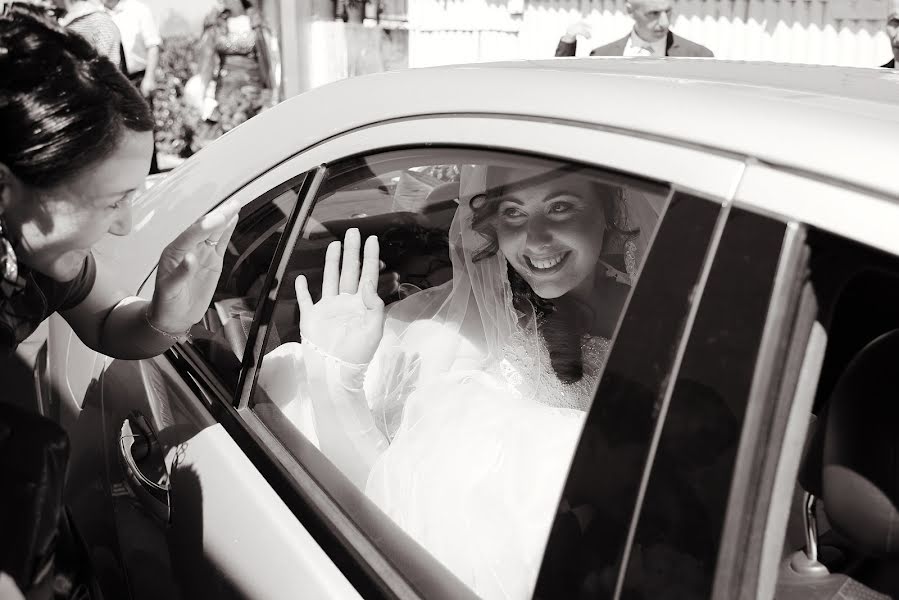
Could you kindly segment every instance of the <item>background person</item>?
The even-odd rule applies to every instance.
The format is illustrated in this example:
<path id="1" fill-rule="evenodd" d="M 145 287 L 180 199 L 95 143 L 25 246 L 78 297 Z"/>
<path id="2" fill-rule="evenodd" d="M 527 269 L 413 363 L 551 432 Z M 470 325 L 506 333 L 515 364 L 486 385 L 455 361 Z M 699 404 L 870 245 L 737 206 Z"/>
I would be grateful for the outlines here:
<path id="1" fill-rule="evenodd" d="M 65 11 L 59 23 L 81 35 L 91 43 L 100 55 L 107 58 L 117 66 L 121 66 L 121 57 L 122 53 L 120 32 L 110 16 L 105 11 L 99 3 L 92 0 L 56 0 L 57 5 Z"/>
<path id="2" fill-rule="evenodd" d="M 157 25 L 150 9 L 141 0 L 102 0 L 121 36 L 123 68 L 129 79 L 140 91 L 152 110 L 153 106 L 153 94 L 156 88 L 156 70 L 158 65 L 160 49 L 162 42 Z M 150 168 L 150 173 L 158 172 L 156 149 L 154 144 Z"/>
<path id="3" fill-rule="evenodd" d="M 592 49 L 590 56 L 598 56 L 714 57 L 708 48 L 679 36 L 670 31 L 672 12 L 672 0 L 630 0 L 625 3 L 626 10 L 634 21 L 634 27 L 628 35 L 612 43 Z M 561 38 L 556 50 L 555 56 L 574 56 L 576 52 L 577 34 L 589 38 L 590 27 L 582 22 L 572 25 Z"/>
<path id="4" fill-rule="evenodd" d="M 893 55 L 893 59 L 881 66 L 884 68 L 899 69 L 899 0 L 888 0 L 887 9 L 887 13 L 886 32 L 890 42 Z"/>
<path id="5" fill-rule="evenodd" d="M 264 23 L 260 11 L 247 0 L 226 0 L 221 9 L 214 10 L 205 20 L 198 63 L 198 83 L 200 102 L 195 102 L 201 110 L 205 129 L 199 137 L 203 140 L 212 140 L 249 119 L 276 101 L 275 95 L 277 88 L 270 34 Z M 207 97 L 213 97 L 215 102 L 202 104 Z"/>

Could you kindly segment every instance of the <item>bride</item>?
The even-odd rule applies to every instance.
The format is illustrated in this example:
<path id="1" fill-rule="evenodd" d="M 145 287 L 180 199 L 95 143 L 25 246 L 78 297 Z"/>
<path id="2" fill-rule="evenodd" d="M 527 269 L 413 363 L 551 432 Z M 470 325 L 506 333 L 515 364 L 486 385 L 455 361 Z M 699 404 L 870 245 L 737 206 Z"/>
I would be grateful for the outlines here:
<path id="1" fill-rule="evenodd" d="M 362 241 L 356 229 L 327 248 L 321 299 L 314 303 L 303 276 L 296 280 L 302 344 L 285 344 L 265 357 L 259 383 L 306 436 L 385 513 L 480 596 L 487 598 L 529 598 L 536 581 L 543 551 L 578 437 L 636 268 L 638 248 L 656 223 L 649 221 L 647 231 L 631 230 L 621 187 L 597 179 L 584 170 L 556 165 L 535 167 L 464 167 L 459 204 L 449 234 L 453 279 L 445 284 L 416 293 L 386 308 L 376 291 L 380 250 L 375 236 Z"/>

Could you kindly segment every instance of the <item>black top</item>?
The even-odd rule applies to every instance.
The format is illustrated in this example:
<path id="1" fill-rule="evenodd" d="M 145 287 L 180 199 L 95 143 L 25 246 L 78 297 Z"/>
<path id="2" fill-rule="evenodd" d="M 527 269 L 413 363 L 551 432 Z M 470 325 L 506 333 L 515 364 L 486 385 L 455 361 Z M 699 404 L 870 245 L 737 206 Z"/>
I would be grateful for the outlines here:
<path id="1" fill-rule="evenodd" d="M 73 308 L 85 299 L 93 287 L 96 277 L 96 264 L 93 255 L 89 253 L 80 272 L 73 280 L 66 282 L 56 281 L 41 273 L 32 270 L 20 263 L 20 275 L 25 281 L 25 286 L 8 297 L 0 295 L 0 357 L 8 356 L 14 352 L 20 342 L 27 338 L 43 321 L 55 312 Z"/>

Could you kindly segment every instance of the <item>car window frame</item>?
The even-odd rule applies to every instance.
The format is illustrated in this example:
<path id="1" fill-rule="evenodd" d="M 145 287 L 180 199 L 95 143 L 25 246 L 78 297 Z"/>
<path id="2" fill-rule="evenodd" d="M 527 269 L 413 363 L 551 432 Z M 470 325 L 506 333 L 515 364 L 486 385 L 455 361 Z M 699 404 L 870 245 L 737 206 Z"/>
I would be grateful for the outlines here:
<path id="1" fill-rule="evenodd" d="M 241 376 L 244 382 L 238 411 L 261 438 L 266 438 L 281 446 L 278 453 L 301 464 L 303 455 L 318 464 L 327 463 L 328 495 L 347 501 L 364 515 L 366 528 L 377 532 L 376 536 L 383 544 L 374 546 L 357 527 L 357 543 L 367 548 L 361 554 L 380 559 L 371 551 L 390 551 L 393 555 L 389 565 L 381 562 L 379 569 L 370 570 L 381 577 L 385 575 L 406 591 L 411 591 L 407 584 L 418 581 L 427 585 L 423 598 L 474 598 L 473 592 L 454 577 L 450 571 L 421 548 L 427 558 L 423 560 L 406 551 L 409 545 L 419 547 L 400 528 L 387 520 L 381 514 L 373 515 L 378 509 L 373 506 L 363 506 L 369 502 L 364 494 L 358 490 L 307 440 L 292 429 L 277 410 L 268 411 L 268 420 L 256 413 L 252 397 L 262 356 L 261 352 L 266 346 L 265 336 L 260 333 L 256 342 L 257 354 L 248 362 L 252 375 Z M 302 216 L 294 223 L 295 231 L 288 234 L 293 243 L 287 244 L 272 261 L 279 275 L 267 278 L 269 282 L 281 281 L 279 285 L 267 289 L 269 299 L 279 297 L 280 285 L 286 285 L 281 276 L 289 264 L 294 244 L 299 238 L 315 208 L 318 199 L 313 192 L 317 185 L 307 192 L 300 210 Z M 445 151 L 448 155 L 469 152 L 502 155 L 511 160 L 518 156 L 525 160 L 534 156 L 526 153 L 490 148 L 467 148 L 432 146 L 424 148 L 388 148 L 367 153 L 361 156 L 377 156 L 406 151 L 416 152 L 439 157 Z M 611 180 L 642 182 L 648 186 L 660 186 L 668 189 L 666 206 L 674 194 L 673 186 L 587 164 L 599 171 Z M 398 568 L 395 572 L 406 577 L 406 581 L 397 581 L 392 564 L 404 564 L 411 561 L 417 562 L 426 573 L 414 572 Z M 287 468 L 298 478 L 314 481 L 317 477 L 303 465 L 298 464 Z M 346 162 L 351 162 L 359 156 L 350 156 L 331 164 L 320 165 L 326 181 L 328 170 Z M 331 511 L 330 516 L 345 528 L 348 524 L 347 514 Z M 292 439 L 294 446 L 289 449 L 284 445 L 286 441 L 273 435 L 273 427 Z M 721 200 L 704 198 L 717 214 L 721 206 Z M 270 319 L 273 313 L 270 309 L 264 315 Z M 254 329 L 260 326 L 254 322 Z"/>
<path id="2" fill-rule="evenodd" d="M 763 579 L 775 561 L 779 566 L 780 546 L 775 553 L 772 545 L 782 544 L 786 525 L 786 511 L 775 502 L 790 502 L 802 445 L 795 442 L 804 438 L 809 414 L 797 414 L 794 409 L 797 402 L 807 401 L 809 408 L 813 394 L 805 393 L 805 400 L 797 397 L 803 367 L 810 367 L 806 350 L 813 335 L 817 305 L 807 279 L 809 254 L 805 227 L 794 221 L 746 207 L 746 211 L 764 216 L 783 225 L 784 233 L 779 258 L 771 275 L 771 290 L 748 395 L 740 440 L 733 466 L 711 598 L 755 598 L 765 584 Z M 771 552 L 778 559 L 767 559 L 763 551 Z M 770 530 L 776 523 L 777 531 Z"/>
<path id="3" fill-rule="evenodd" d="M 726 197 L 735 188 L 742 172 L 743 164 L 727 153 L 716 154 L 666 142 L 592 128 L 562 123 L 506 118 L 439 116 L 379 124 L 337 136 L 282 162 L 232 195 L 249 201 L 287 180 L 318 166 L 362 152 L 369 153 L 413 146 L 426 147 L 441 139 L 448 145 L 463 145 L 490 150 L 505 150 L 588 164 L 606 170 L 615 170 L 645 178 L 651 178 L 660 156 L 672 159 L 663 161 L 679 188 L 704 191 L 705 196 Z M 227 406 L 213 410 L 260 469 L 264 471 L 298 517 L 309 519 L 309 506 L 321 501 L 321 489 L 311 494 L 298 494 L 297 470 L 285 466 L 290 460 L 277 451 L 277 440 L 266 435 L 266 427 L 240 402 L 244 397 L 243 389 L 253 378 L 242 376 L 243 384 L 240 393 L 225 400 Z M 330 530 L 321 543 L 330 556 L 335 551 L 335 561 L 347 566 L 346 539 Z M 183 349 L 175 358 L 183 369 L 187 364 L 194 373 L 201 373 L 202 385 L 214 385 L 214 375 L 196 364 L 197 356 L 184 360 L 192 351 Z M 502 124 L 503 135 L 496 135 L 495 145 L 485 146 L 481 129 L 486 122 Z M 350 579 L 371 584 L 371 573 L 360 567 L 361 575 Z M 612 148 L 623 140 L 633 151 L 629 153 L 616 153 Z M 367 585 L 367 589 L 379 597 L 385 589 L 379 585 Z M 308 194 L 298 202 L 302 211 L 312 200 Z M 362 557 L 350 551 L 350 562 L 356 562 Z M 219 385 L 216 395 L 219 402 L 224 400 Z M 711 170 L 715 175 L 712 182 L 704 176 Z M 538 134 L 554 131 L 550 138 Z M 576 152 L 569 146 L 578 141 Z M 316 486 L 315 482 L 309 479 L 307 485 Z M 257 336 L 254 348 L 260 344 Z"/>

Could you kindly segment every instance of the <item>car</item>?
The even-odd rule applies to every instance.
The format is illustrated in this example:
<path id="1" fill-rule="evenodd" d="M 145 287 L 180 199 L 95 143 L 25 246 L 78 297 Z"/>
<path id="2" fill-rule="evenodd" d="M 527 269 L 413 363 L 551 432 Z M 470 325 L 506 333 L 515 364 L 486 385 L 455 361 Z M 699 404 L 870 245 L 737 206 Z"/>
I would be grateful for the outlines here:
<path id="1" fill-rule="evenodd" d="M 897 597 L 899 579 L 888 558 L 897 548 L 896 432 L 899 341 L 899 75 L 882 70 L 680 59 L 570 58 L 406 70 L 345 80 L 293 97 L 226 134 L 135 198 L 133 231 L 128 237 L 104 239 L 95 256 L 117 272 L 123 289 L 150 299 L 159 251 L 190 223 L 230 198 L 243 206 L 211 308 L 187 340 L 158 357 L 139 361 L 112 360 L 85 347 L 60 317 L 52 317 L 48 342 L 34 369 L 41 411 L 63 424 L 73 443 L 66 499 L 88 548 L 106 598 L 244 597 L 249 598 L 457 598 L 504 595 L 443 561 L 371 502 L 321 450 L 307 415 L 272 398 L 293 380 L 263 382 L 268 354 L 300 338 L 292 280 L 301 273 L 317 288 L 325 247 L 352 227 L 381 238 L 383 262 L 399 284 L 383 292 L 387 304 L 452 279 L 445 237 L 473 165 L 547 162 L 585 169 L 620 186 L 653 217 L 639 265 L 629 269 L 632 285 L 577 441 L 554 475 L 529 483 L 560 498 L 546 514 L 534 567 L 515 571 L 524 583 L 514 594 L 545 598 L 749 598 Z M 499 512 L 515 508 L 517 496 L 505 498 Z M 503 546 L 513 559 L 521 547 Z"/>

